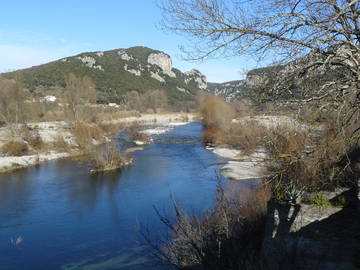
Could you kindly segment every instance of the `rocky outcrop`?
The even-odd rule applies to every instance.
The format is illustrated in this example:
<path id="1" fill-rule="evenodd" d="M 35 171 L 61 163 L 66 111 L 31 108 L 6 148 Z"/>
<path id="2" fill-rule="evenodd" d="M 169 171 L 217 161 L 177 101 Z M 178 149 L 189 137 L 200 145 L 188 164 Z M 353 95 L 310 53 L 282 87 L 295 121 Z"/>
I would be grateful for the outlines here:
<path id="1" fill-rule="evenodd" d="M 232 81 L 221 83 L 208 83 L 208 91 L 224 98 L 229 102 L 237 99 L 244 98 L 248 98 L 252 96 L 252 89 L 256 88 L 267 83 L 269 79 L 276 77 L 276 73 L 284 68 L 281 66 L 274 66 L 272 67 L 260 68 L 249 71 L 246 76 L 245 79 L 241 80 Z"/>
<path id="2" fill-rule="evenodd" d="M 96 65 L 96 61 L 93 57 L 89 56 L 84 56 L 82 57 L 77 57 L 77 59 L 78 59 L 86 66 L 90 68 L 98 69 L 102 71 L 104 71 L 104 70 L 101 65 Z"/>
<path id="3" fill-rule="evenodd" d="M 152 65 L 156 65 L 160 67 L 163 73 L 171 77 L 176 77 L 175 73 L 172 70 L 172 64 L 170 56 L 164 53 L 151 53 L 148 57 L 147 62 Z"/>
<path id="4" fill-rule="evenodd" d="M 238 81 L 233 81 L 222 83 L 208 83 L 208 85 L 207 90 L 210 92 L 215 94 L 215 95 L 223 97 L 226 101 L 230 102 L 237 99 L 244 91 L 246 87 L 246 81 L 244 80 L 236 80 Z"/>
<path id="5" fill-rule="evenodd" d="M 200 89 L 205 90 L 207 87 L 207 80 L 205 76 L 199 71 L 195 69 L 193 69 L 185 73 L 185 81 L 187 84 L 191 82 L 191 81 L 195 82 Z"/>

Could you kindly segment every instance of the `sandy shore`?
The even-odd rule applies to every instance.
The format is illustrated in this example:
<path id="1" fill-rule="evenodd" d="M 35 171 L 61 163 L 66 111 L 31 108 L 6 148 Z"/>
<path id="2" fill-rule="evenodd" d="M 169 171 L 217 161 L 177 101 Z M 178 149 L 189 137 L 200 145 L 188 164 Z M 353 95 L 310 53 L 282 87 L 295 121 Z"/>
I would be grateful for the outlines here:
<path id="1" fill-rule="evenodd" d="M 266 154 L 264 150 L 260 149 L 252 154 L 250 155 L 246 155 L 239 150 L 222 147 L 207 147 L 207 149 L 211 151 L 215 154 L 222 157 L 229 159 L 229 160 L 221 169 L 221 174 L 225 177 L 232 180 L 243 180 L 264 178 L 266 175 L 266 165 L 265 167 Z"/>

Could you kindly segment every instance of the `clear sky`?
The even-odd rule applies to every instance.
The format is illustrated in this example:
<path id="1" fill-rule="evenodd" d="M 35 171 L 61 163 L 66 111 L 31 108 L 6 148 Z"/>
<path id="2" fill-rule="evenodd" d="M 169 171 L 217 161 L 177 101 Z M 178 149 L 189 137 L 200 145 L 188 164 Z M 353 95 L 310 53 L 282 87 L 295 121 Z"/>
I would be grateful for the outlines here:
<path id="1" fill-rule="evenodd" d="M 161 31 L 157 26 L 161 18 L 161 11 L 157 8 L 155 0 L 12 0 L 10 1 L 2 1 L 0 12 L 0 72 L 23 68 L 44 63 L 64 57 L 88 51 L 97 51 L 138 46 L 145 46 L 166 52 L 172 57 L 173 66 L 183 71 L 194 68 L 198 69 L 207 76 L 209 81 L 216 82 L 222 82 L 232 80 L 242 79 L 245 70 L 254 67 L 254 63 L 249 59 L 239 58 L 208 60 L 202 63 L 187 62 L 181 59 L 179 45 L 186 45 L 186 38 Z"/>

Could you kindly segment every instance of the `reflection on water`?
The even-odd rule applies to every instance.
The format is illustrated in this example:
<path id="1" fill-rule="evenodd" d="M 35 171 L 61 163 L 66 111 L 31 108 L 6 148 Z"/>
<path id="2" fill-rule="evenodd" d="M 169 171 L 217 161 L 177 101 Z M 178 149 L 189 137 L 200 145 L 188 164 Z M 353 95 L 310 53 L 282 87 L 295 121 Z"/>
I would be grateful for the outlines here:
<path id="1" fill-rule="evenodd" d="M 171 217 L 172 209 L 169 198 L 171 194 L 182 208 L 199 213 L 212 206 L 215 197 L 217 171 L 224 161 L 205 149 L 199 141 L 202 129 L 201 124 L 194 123 L 184 126 L 179 126 L 167 134 L 159 135 L 153 144 L 134 154 L 136 160 L 133 165 L 121 172 L 111 172 L 89 176 L 87 167 L 70 160 L 50 162 L 35 168 L 29 168 L 0 176 L 0 269 L 122 269 L 160 269 L 151 265 L 152 259 L 146 256 L 148 249 L 139 243 L 140 238 L 135 229 L 138 223 L 146 224 L 157 236 L 165 231 L 153 209 L 154 206 Z M 11 244 L 11 240 L 20 237 L 24 238 L 22 242 L 15 246 Z M 225 182 L 226 188 L 232 191 L 236 182 Z"/>

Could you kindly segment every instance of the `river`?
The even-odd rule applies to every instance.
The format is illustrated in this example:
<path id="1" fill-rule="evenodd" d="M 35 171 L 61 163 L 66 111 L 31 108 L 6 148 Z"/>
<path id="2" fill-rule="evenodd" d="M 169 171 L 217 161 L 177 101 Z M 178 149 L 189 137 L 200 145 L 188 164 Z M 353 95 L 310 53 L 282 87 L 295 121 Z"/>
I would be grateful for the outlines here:
<path id="1" fill-rule="evenodd" d="M 154 207 L 169 218 L 173 216 L 171 197 L 175 199 L 182 209 L 200 214 L 213 205 L 216 193 L 217 177 L 220 167 L 227 161 L 205 149 L 200 140 L 203 126 L 199 123 L 191 123 L 186 125 L 176 127 L 168 133 L 156 136 L 154 142 L 143 150 L 134 153 L 135 161 L 130 167 L 122 171 L 96 175 L 89 175 L 86 165 L 70 160 L 64 160 L 45 163 L 38 167 L 31 167 L 14 172 L 0 175 L 0 269 L 42 270 L 109 269 L 170 269 L 155 264 L 148 249 L 138 231 L 138 227 L 145 227 L 149 229 L 153 238 L 157 239 L 165 234 L 165 228 L 154 211 Z M 221 182 L 225 184 L 231 182 L 225 179 Z"/>

